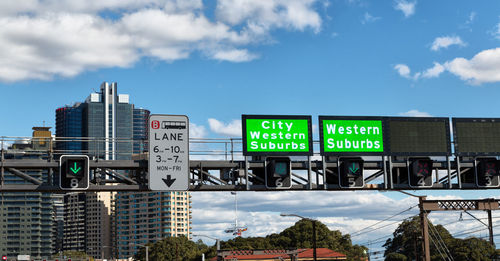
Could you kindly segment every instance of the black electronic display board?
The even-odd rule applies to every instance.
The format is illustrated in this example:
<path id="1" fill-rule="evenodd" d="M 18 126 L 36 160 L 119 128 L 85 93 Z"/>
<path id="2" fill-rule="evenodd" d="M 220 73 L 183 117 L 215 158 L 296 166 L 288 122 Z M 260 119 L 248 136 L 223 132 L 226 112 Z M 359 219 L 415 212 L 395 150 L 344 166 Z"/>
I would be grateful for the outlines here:
<path id="1" fill-rule="evenodd" d="M 452 118 L 455 150 L 455 154 L 461 156 L 477 156 L 500 155 L 500 119 L 488 118 Z"/>
<path id="2" fill-rule="evenodd" d="M 443 156 L 451 154 L 451 144 L 450 137 L 449 118 L 414 117 L 386 117 L 386 125 L 388 129 L 388 136 L 389 154 L 396 156 L 410 156 L 414 155 L 423 156 Z"/>

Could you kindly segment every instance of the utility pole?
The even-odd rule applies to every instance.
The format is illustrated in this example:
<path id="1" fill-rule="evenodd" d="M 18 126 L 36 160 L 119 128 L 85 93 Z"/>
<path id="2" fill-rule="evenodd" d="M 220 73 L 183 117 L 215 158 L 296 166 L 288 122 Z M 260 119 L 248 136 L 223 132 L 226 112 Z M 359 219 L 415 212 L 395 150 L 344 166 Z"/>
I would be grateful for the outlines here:
<path id="1" fill-rule="evenodd" d="M 428 227 L 428 223 L 427 218 L 428 212 L 424 210 L 424 204 L 423 204 L 426 198 L 425 196 L 419 196 L 420 219 L 422 235 L 422 248 L 424 259 L 424 261 L 430 261 L 430 255 L 429 240 Z"/>
<path id="2" fill-rule="evenodd" d="M 430 211 L 463 211 L 482 223 L 488 227 L 490 243 L 494 246 L 493 235 L 493 230 L 491 212 L 493 210 L 500 210 L 499 200 L 494 199 L 470 200 L 426 200 L 424 196 L 419 198 L 420 215 L 422 230 L 423 241 L 422 243 L 424 250 L 425 261 L 430 261 L 430 255 L 428 231 L 428 225 L 427 216 Z M 488 215 L 488 226 L 467 211 L 487 211 Z"/>
<path id="3" fill-rule="evenodd" d="M 310 219 L 312 221 L 313 235 L 313 260 L 316 261 L 317 259 L 317 251 L 316 228 L 316 220 Z"/>
<path id="4" fill-rule="evenodd" d="M 491 209 L 489 209 L 488 211 L 487 209 L 488 217 L 488 222 L 489 238 L 490 244 L 496 248 L 494 242 L 493 229 L 492 220 L 492 216 Z"/>

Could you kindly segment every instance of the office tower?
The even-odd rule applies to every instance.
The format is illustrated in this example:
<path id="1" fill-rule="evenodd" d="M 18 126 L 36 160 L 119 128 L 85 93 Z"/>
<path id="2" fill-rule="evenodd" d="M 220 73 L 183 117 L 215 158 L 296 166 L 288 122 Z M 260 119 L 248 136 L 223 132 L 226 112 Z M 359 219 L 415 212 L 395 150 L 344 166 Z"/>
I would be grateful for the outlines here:
<path id="1" fill-rule="evenodd" d="M 107 160 L 130 159 L 132 154 L 133 126 L 133 105 L 129 103 L 129 95 L 123 94 L 117 94 L 117 83 L 110 83 L 105 82 L 101 84 L 100 93 L 91 93 L 83 103 L 75 103 L 74 105 L 61 107 L 56 110 L 56 136 L 60 141 L 57 142 L 56 147 L 58 153 L 80 153 L 83 151 L 90 156 Z M 77 138 L 77 141 L 70 138 Z"/>
<path id="2" fill-rule="evenodd" d="M 134 255 L 140 249 L 139 245 L 144 245 L 150 242 L 154 242 L 168 237 L 183 236 L 191 238 L 191 195 L 187 192 L 120 192 L 115 195 L 115 211 L 114 216 L 115 220 L 116 246 L 117 258 L 126 258 Z"/>
<path id="3" fill-rule="evenodd" d="M 30 192 L 4 192 L 0 194 L 0 252 L 9 257 L 15 257 L 18 255 L 29 255 L 33 258 L 47 258 L 51 256 L 52 252 L 53 236 L 52 232 L 53 220 L 53 212 L 52 197 L 50 193 Z M 50 140 L 51 134 L 48 127 L 34 127 L 33 138 L 30 140 L 24 140 L 14 144 L 4 152 L 5 159 L 46 159 L 47 151 L 50 147 Z M 4 175 L 4 184 L 31 184 L 31 183 L 5 170 Z M 24 173 L 34 178 L 47 182 L 47 172 L 39 170 L 23 170 Z"/>
<path id="4" fill-rule="evenodd" d="M 133 108 L 133 138 L 134 142 L 133 147 L 133 153 L 138 154 L 144 152 L 148 148 L 147 144 L 148 136 L 148 120 L 150 115 L 150 111 L 142 108 Z"/>

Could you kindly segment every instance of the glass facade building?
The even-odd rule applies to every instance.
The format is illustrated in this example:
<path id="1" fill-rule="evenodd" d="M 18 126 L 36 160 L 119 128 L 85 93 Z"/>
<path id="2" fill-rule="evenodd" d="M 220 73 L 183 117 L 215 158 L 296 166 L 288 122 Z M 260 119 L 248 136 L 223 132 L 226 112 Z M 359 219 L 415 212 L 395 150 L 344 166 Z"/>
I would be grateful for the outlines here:
<path id="1" fill-rule="evenodd" d="M 150 115 L 150 111 L 142 108 L 133 108 L 133 140 L 134 138 L 133 150 L 134 154 L 138 154 L 143 152 L 148 149 L 147 143 L 148 137 L 148 120 Z"/>
<path id="2" fill-rule="evenodd" d="M 129 104 L 129 95 L 117 94 L 117 84 L 104 82 L 101 85 L 99 93 L 91 93 L 89 97 L 82 103 L 76 103 L 75 105 L 62 107 L 56 110 L 56 136 L 58 140 L 56 147 L 60 153 L 67 151 L 72 152 L 76 150 L 80 153 L 83 152 L 89 156 L 107 160 L 131 159 L 133 149 L 133 104 Z M 72 137 L 84 141 L 71 141 Z"/>

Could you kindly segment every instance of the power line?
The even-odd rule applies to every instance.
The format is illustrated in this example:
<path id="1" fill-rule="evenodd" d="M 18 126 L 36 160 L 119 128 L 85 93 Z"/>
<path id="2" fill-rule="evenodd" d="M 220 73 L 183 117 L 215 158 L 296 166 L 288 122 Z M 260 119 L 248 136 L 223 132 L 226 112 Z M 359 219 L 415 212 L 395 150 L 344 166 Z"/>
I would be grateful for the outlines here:
<path id="1" fill-rule="evenodd" d="M 461 231 L 457 234 L 453 235 L 453 237 L 463 236 L 464 235 L 471 234 L 477 232 L 484 231 L 482 230 L 489 229 L 483 225 L 482 226 L 478 226 L 468 229 Z M 500 223 L 497 223 L 493 225 L 493 227 L 497 227 L 500 226 Z M 473 230 L 475 231 L 472 231 Z"/>
<path id="2" fill-rule="evenodd" d="M 411 210 L 412 209 L 418 206 L 418 204 L 409 208 L 394 215 L 390 217 L 383 220 L 379 221 L 374 224 L 368 226 L 362 229 L 355 232 L 351 233 L 351 237 L 358 236 L 362 234 L 364 234 L 360 232 L 375 226 L 383 222 L 395 217 L 404 213 Z"/>
<path id="3" fill-rule="evenodd" d="M 370 233 L 376 230 L 390 226 L 401 222 L 409 218 L 407 217 L 401 220 L 398 220 L 394 222 L 378 227 L 362 233 L 360 233 L 356 235 L 351 235 L 351 237 L 356 236 L 362 235 L 368 233 Z"/>
<path id="4" fill-rule="evenodd" d="M 431 231 L 431 234 L 434 233 L 434 237 L 435 237 L 439 245 L 443 248 L 443 252 L 446 254 L 447 258 L 453 260 L 453 259 L 450 252 L 436 227 L 431 225 L 429 220 L 428 220 L 427 216 L 425 216 L 426 220 L 427 218 L 429 230 Z"/>
<path id="5" fill-rule="evenodd" d="M 362 245 L 369 245 L 374 244 L 385 241 L 386 240 L 382 240 L 393 236 L 392 232 L 391 234 L 381 237 L 375 239 L 362 243 L 359 244 Z"/>

